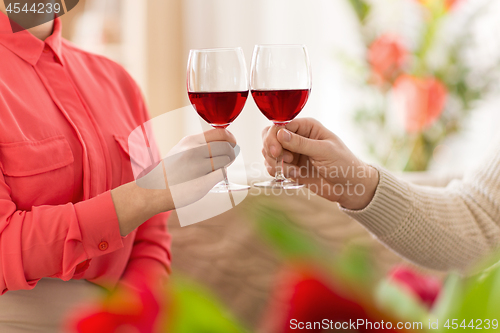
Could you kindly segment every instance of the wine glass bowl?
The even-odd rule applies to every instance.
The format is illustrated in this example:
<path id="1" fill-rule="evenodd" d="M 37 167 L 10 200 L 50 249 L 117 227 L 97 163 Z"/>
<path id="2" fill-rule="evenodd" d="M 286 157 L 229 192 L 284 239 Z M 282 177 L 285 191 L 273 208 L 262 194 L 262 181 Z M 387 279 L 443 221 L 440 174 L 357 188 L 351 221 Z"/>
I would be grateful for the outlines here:
<path id="1" fill-rule="evenodd" d="M 248 96 L 248 91 L 243 91 L 239 92 L 199 92 L 201 93 L 191 92 L 188 93 L 190 101 L 195 109 L 202 118 L 214 128 L 220 128 L 224 129 L 232 123 L 240 113 L 245 103 Z"/>
<path id="2" fill-rule="evenodd" d="M 220 48 L 216 49 L 207 49 L 191 50 L 189 54 L 187 76 L 187 88 L 189 100 L 201 118 L 213 127 L 225 129 L 236 119 L 243 109 L 249 93 L 247 70 L 243 52 L 241 48 Z M 247 190 L 250 186 L 228 183 L 226 168 L 222 169 L 225 179 L 214 187 L 210 192 L 223 193 L 234 191 Z"/>
<path id="3" fill-rule="evenodd" d="M 308 99 L 310 91 L 309 89 L 291 89 L 289 90 L 252 90 L 252 96 L 256 104 L 263 114 L 277 126 L 284 126 L 296 117 L 300 112 L 306 103 Z"/>
<path id="4" fill-rule="evenodd" d="M 252 59 L 251 78 L 250 84 L 252 96 L 257 106 L 263 114 L 277 126 L 283 127 L 297 116 L 305 105 L 309 97 L 312 84 L 310 63 L 306 47 L 302 45 L 256 45 L 254 51 Z M 276 172 L 274 180 L 254 184 L 254 186 L 287 189 L 296 189 L 305 186 L 286 178 L 283 173 L 283 160 L 281 155 L 276 158 Z"/>

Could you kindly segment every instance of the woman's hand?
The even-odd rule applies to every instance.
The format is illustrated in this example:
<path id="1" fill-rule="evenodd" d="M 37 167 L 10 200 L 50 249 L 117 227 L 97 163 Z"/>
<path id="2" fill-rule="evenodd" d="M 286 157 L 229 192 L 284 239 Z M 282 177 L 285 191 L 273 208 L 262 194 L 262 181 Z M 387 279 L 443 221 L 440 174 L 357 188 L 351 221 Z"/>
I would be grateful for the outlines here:
<path id="1" fill-rule="evenodd" d="M 163 160 L 144 176 L 139 176 L 136 182 L 141 188 L 154 190 L 159 189 L 167 189 L 170 193 L 171 200 L 175 207 L 167 207 L 166 210 L 183 207 L 197 201 L 205 196 L 213 186 L 224 179 L 222 170 L 234 161 L 239 151 L 234 136 L 226 130 L 214 129 L 198 135 L 186 136 L 176 146 L 172 148 Z"/>
<path id="2" fill-rule="evenodd" d="M 292 121 L 283 128 L 275 126 L 267 127 L 263 132 L 263 153 L 267 169 L 270 174 L 274 176 L 276 157 L 283 153 L 284 166 L 283 171 L 286 177 L 297 179 L 299 183 L 305 184 L 311 191 L 329 200 L 338 202 L 344 207 L 350 209 L 361 209 L 367 206 L 373 197 L 378 183 L 378 171 L 357 158 L 336 135 L 327 129 L 316 120 L 309 118 L 301 118 Z"/>
<path id="3" fill-rule="evenodd" d="M 195 202 L 204 197 L 216 184 L 224 179 L 223 169 L 234 161 L 239 151 L 235 138 L 230 132 L 220 129 L 213 129 L 198 135 L 188 136 L 182 140 L 169 152 L 167 156 L 151 169 L 139 176 L 136 181 L 121 186 L 111 191 L 120 226 L 121 235 L 126 235 L 135 229 L 141 224 L 156 214 L 185 206 Z"/>

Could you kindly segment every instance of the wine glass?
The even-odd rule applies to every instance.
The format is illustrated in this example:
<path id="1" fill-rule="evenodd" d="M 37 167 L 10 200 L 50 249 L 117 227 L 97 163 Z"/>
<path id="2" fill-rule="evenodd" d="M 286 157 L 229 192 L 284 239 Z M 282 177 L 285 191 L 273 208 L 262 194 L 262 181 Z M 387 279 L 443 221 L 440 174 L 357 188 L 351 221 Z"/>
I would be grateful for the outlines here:
<path id="1" fill-rule="evenodd" d="M 252 96 L 256 104 L 262 113 L 277 126 L 283 127 L 298 115 L 307 102 L 311 89 L 311 69 L 307 50 L 304 45 L 256 45 L 253 54 L 250 83 Z M 283 153 L 276 158 L 276 171 L 274 180 L 254 184 L 254 186 L 287 189 L 296 189 L 305 186 L 286 178 L 283 173 Z"/>
<path id="2" fill-rule="evenodd" d="M 241 48 L 218 48 L 211 49 L 190 50 L 187 73 L 187 89 L 190 102 L 201 117 L 214 128 L 220 128 L 224 129 L 230 125 L 242 111 L 249 93 L 247 70 L 243 52 Z M 226 193 L 230 191 L 248 190 L 251 186 L 228 183 L 226 168 L 222 168 L 224 180 L 217 184 L 211 191 L 217 193 Z"/>

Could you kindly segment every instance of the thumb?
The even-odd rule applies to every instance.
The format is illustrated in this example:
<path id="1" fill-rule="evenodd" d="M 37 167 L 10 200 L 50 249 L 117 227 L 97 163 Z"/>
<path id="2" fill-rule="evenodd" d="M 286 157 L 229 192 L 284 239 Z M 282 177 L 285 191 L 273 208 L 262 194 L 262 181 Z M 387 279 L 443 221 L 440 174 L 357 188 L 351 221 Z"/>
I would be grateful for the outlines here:
<path id="1" fill-rule="evenodd" d="M 292 152 L 309 156 L 313 157 L 321 154 L 321 142 L 318 140 L 313 140 L 296 134 L 289 131 L 285 129 L 280 129 L 277 134 L 278 141 L 280 142 L 283 148 Z"/>

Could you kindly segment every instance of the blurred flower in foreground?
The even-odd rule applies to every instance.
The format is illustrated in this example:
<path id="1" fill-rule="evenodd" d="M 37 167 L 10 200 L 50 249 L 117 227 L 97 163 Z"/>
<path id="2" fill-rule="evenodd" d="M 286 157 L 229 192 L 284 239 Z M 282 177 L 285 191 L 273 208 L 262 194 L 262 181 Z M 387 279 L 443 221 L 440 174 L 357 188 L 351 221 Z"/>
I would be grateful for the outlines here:
<path id="1" fill-rule="evenodd" d="M 444 5 L 445 10 L 449 11 L 450 10 L 458 3 L 458 0 L 416 0 L 420 3 L 427 7 L 433 7 L 437 5 Z"/>
<path id="2" fill-rule="evenodd" d="M 370 300 L 371 295 L 367 295 L 363 300 L 358 293 L 349 286 L 334 279 L 328 274 L 324 274 L 309 265 L 297 265 L 281 276 L 281 280 L 277 284 L 278 288 L 274 294 L 274 298 L 271 304 L 270 309 L 264 319 L 263 331 L 277 333 L 293 332 L 298 329 L 305 329 L 309 332 L 323 332 L 327 329 L 340 330 L 346 328 L 347 323 L 357 323 L 360 319 L 360 325 L 356 327 L 359 332 L 395 331 L 396 324 L 374 307 Z M 376 327 L 383 322 L 383 326 Z M 340 325 L 344 324 L 344 327 L 334 325 Z M 347 330 L 352 329 L 351 325 Z"/>
<path id="3" fill-rule="evenodd" d="M 87 333 L 107 333 L 116 332 L 139 333 L 149 333 L 156 332 L 158 328 L 157 325 L 161 308 L 158 296 L 145 284 L 140 284 L 138 289 L 134 290 L 130 288 L 124 287 L 114 292 L 101 304 L 89 307 L 84 311 L 70 317 L 69 323 L 66 330 L 70 332 Z"/>
<path id="4" fill-rule="evenodd" d="M 393 82 L 395 78 L 399 75 L 404 65 L 408 53 L 398 37 L 390 34 L 386 34 L 381 36 L 370 45 L 367 56 L 368 58 L 368 62 L 371 67 L 373 79 L 377 85 L 381 85 Z"/>
<path id="5" fill-rule="evenodd" d="M 393 269 L 389 276 L 389 281 L 402 287 L 406 290 L 411 293 L 430 309 L 431 309 L 439 295 L 441 290 L 441 281 L 436 277 L 422 275 L 408 268 L 400 266 Z"/>
<path id="6" fill-rule="evenodd" d="M 446 87 L 438 80 L 431 77 L 427 78 L 423 78 L 407 75 L 402 75 L 394 82 L 394 92 L 396 100 L 400 109 L 404 110 L 405 116 L 405 127 L 407 132 L 412 133 L 418 133 L 431 126 L 434 122 L 438 120 L 444 109 L 447 95 Z"/>
<path id="7" fill-rule="evenodd" d="M 174 273 L 169 279 L 168 285 L 153 289 L 150 283 L 134 280 L 134 288 L 123 286 L 111 294 L 104 300 L 76 311 L 67 318 L 64 332 L 91 333 L 154 333 L 158 332 L 177 333 L 244 333 L 248 332 L 210 291 L 185 276 Z"/>

